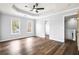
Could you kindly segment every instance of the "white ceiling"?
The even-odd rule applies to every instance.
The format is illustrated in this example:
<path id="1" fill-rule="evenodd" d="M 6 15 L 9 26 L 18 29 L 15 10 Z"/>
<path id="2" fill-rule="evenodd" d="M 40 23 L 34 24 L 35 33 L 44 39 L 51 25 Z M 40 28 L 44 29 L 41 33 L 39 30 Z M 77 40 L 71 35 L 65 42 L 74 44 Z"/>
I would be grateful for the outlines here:
<path id="1" fill-rule="evenodd" d="M 38 7 L 44 7 L 44 10 L 39 11 L 39 13 L 35 13 L 34 11 L 28 11 L 32 9 L 32 7 L 34 5 L 34 3 L 17 3 L 17 4 L 14 4 L 14 3 L 2 3 L 0 4 L 0 11 L 5 13 L 16 14 L 17 15 L 18 14 L 18 15 L 25 15 L 25 14 L 31 13 L 29 15 L 33 14 L 32 15 L 38 16 L 38 15 L 42 15 L 42 14 L 48 14 L 48 13 L 57 13 L 57 12 L 61 12 L 65 10 L 69 10 L 70 9 L 76 8 L 79 7 L 79 4 L 78 3 L 39 3 Z M 24 13 L 20 12 L 19 12 L 13 8 L 13 5 L 15 5 L 19 10 L 24 11 Z M 28 7 L 25 7 L 26 4 Z M 27 13 L 27 12 L 29 12 Z M 24 14 L 24 13 L 26 13 Z"/>
<path id="2" fill-rule="evenodd" d="M 75 3 L 69 3 L 71 4 L 67 3 L 39 3 L 38 7 L 44 7 L 46 9 L 39 11 L 39 13 L 42 12 L 52 11 L 53 12 L 58 12 L 69 9 L 77 7 L 79 7 L 79 4 Z M 27 10 L 31 10 L 33 5 L 34 5 L 34 3 L 31 3 L 27 4 L 15 4 L 16 6 L 20 8 L 27 11 Z M 27 8 L 23 6 L 27 5 L 28 7 Z M 21 8 L 21 7 L 22 7 L 23 8 Z"/>

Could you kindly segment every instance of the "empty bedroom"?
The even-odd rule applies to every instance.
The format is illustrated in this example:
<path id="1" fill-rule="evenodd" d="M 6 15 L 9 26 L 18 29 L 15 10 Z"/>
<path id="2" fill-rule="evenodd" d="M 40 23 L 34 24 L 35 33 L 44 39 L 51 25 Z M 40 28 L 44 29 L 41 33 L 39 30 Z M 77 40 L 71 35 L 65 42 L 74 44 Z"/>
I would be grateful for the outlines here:
<path id="1" fill-rule="evenodd" d="M 0 55 L 78 55 L 79 53 L 79 3 L 0 3 Z"/>

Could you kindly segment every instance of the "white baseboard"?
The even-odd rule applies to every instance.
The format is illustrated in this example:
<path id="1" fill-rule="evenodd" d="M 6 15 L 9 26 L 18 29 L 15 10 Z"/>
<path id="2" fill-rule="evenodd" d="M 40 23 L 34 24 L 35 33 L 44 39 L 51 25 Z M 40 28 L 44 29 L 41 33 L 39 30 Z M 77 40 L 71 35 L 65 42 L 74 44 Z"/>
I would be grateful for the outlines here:
<path id="1" fill-rule="evenodd" d="M 24 38 L 33 37 L 33 36 L 24 37 L 26 36 L 23 37 L 11 38 L 0 40 L 0 42 L 4 42 L 12 40 L 16 40 Z"/>

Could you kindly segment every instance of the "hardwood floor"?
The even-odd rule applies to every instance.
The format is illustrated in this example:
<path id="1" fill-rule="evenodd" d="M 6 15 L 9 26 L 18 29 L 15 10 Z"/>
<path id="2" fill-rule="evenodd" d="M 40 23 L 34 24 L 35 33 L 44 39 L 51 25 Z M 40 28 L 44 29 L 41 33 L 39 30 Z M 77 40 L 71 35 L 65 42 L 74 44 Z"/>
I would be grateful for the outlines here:
<path id="1" fill-rule="evenodd" d="M 44 38 L 39 38 L 39 37 L 30 37 L 31 38 L 19 39 L 19 40 L 14 40 L 14 41 L 7 41 L 7 42 L 2 42 L 2 43 L 0 43 L 0 55 L 62 55 L 62 54 L 70 54 L 70 52 L 73 52 L 75 49 L 73 49 L 73 47 L 74 45 L 72 47 L 72 49 L 67 46 L 70 46 L 68 43 L 66 44 L 66 43 L 64 44 L 64 43 L 61 43 L 53 40 L 45 39 Z M 65 53 L 65 52 L 69 52 L 69 53 Z M 70 49 L 71 49 L 71 50 Z M 73 49 L 73 50 L 72 49 Z M 71 51 L 72 50 L 72 51 Z M 73 54 L 73 53 L 72 54 Z"/>
<path id="2" fill-rule="evenodd" d="M 68 40 L 67 39 L 66 44 L 67 44 L 66 51 L 64 54 L 69 55 L 73 55 L 71 54 L 75 55 L 78 54 L 78 49 L 76 43 L 76 41 Z"/>

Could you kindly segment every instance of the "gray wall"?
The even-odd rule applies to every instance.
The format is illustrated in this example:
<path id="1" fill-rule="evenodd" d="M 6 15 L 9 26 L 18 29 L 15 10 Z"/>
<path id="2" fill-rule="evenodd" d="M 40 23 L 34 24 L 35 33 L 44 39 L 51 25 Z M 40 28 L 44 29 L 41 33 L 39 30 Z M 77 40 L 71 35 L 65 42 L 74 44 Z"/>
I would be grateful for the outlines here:
<path id="1" fill-rule="evenodd" d="M 1 39 L 1 14 L 0 16 L 0 41 Z"/>
<path id="2" fill-rule="evenodd" d="M 70 19 L 66 19 L 66 39 L 71 39 L 75 40 L 77 38 L 75 37 L 76 35 L 77 23 L 77 22 L 76 18 L 68 18 Z M 72 38 L 72 34 L 73 32 L 73 36 Z"/>
<path id="3" fill-rule="evenodd" d="M 13 39 L 24 37 L 35 36 L 35 35 L 34 27 L 35 29 L 34 24 L 35 26 L 34 22 L 36 21 L 29 18 L 26 16 L 26 18 L 22 17 L 16 16 L 5 14 L 0 14 L 0 20 L 1 28 L 0 26 L 1 36 L 1 40 L 3 41 Z M 21 27 L 20 32 L 21 30 L 20 34 L 14 35 L 16 34 L 11 34 L 11 19 L 15 19 L 16 18 L 20 19 L 21 23 Z M 32 32 L 27 32 L 27 22 L 30 21 L 32 22 Z"/>

